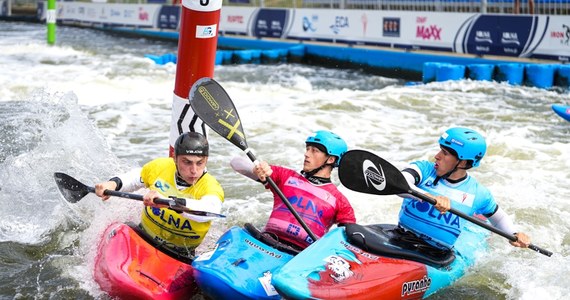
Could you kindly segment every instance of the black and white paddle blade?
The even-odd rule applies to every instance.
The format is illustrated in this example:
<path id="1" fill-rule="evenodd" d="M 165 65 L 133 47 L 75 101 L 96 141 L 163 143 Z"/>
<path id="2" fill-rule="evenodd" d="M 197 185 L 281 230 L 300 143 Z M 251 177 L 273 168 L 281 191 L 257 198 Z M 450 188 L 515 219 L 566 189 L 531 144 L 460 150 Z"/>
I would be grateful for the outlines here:
<path id="1" fill-rule="evenodd" d="M 91 192 L 90 188 L 72 177 L 64 173 L 57 172 L 53 174 L 59 190 L 66 200 L 71 203 L 75 203 L 80 201 L 83 198 L 89 193 Z"/>
<path id="2" fill-rule="evenodd" d="M 344 154 L 341 160 L 339 168 L 339 179 L 343 185 L 352 190 L 368 194 L 389 195 L 407 193 L 410 189 L 406 180 L 400 171 L 394 166 L 385 160 L 370 152 L 363 150 L 351 150 Z"/>
<path id="3" fill-rule="evenodd" d="M 210 78 L 200 78 L 192 87 L 189 94 L 190 104 L 195 113 L 214 131 L 241 149 L 244 150 L 248 148 L 245 136 L 238 113 L 232 101 L 227 93 L 220 84 Z"/>

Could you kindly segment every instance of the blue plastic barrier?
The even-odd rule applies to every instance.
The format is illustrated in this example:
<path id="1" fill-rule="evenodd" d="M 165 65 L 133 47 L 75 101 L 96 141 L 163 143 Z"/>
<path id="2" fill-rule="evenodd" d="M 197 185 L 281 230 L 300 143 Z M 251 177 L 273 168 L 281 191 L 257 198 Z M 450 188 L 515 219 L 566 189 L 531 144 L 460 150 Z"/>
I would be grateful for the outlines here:
<path id="1" fill-rule="evenodd" d="M 175 54 L 170 53 L 160 56 L 147 54 L 143 56 L 152 60 L 157 64 L 162 65 L 166 64 L 170 62 L 176 64 L 177 58 Z"/>
<path id="2" fill-rule="evenodd" d="M 436 81 L 440 82 L 444 81 L 453 80 L 460 80 L 465 78 L 465 65 L 443 64 L 436 68 Z"/>
<path id="3" fill-rule="evenodd" d="M 423 65 L 422 82 L 427 83 L 432 82 L 436 80 L 436 71 L 439 66 L 443 64 L 442 63 L 434 62 L 425 62 Z"/>
<path id="4" fill-rule="evenodd" d="M 530 64 L 525 66 L 526 78 L 526 84 L 533 87 L 542 88 L 546 89 L 551 88 L 554 83 L 554 74 L 557 68 L 555 65 L 545 64 Z"/>
<path id="5" fill-rule="evenodd" d="M 519 63 L 506 63 L 502 64 L 497 64 L 497 73 L 495 76 L 495 80 L 499 82 L 507 82 L 513 85 L 520 85 L 523 83 L 524 73 L 524 65 Z"/>
<path id="6" fill-rule="evenodd" d="M 492 81 L 495 68 L 495 65 L 489 64 L 471 64 L 467 66 L 468 79 L 469 78 L 473 80 L 486 81 Z"/>
<path id="7" fill-rule="evenodd" d="M 252 61 L 250 61 L 254 64 L 259 64 L 261 61 L 261 50 L 249 50 L 252 51 Z"/>
<path id="8" fill-rule="evenodd" d="M 261 50 L 261 62 L 269 64 L 282 62 L 286 62 L 288 53 L 287 49 L 271 49 L 267 50 Z"/>
<path id="9" fill-rule="evenodd" d="M 570 88 L 570 65 L 559 65 L 555 73 L 555 85 L 564 88 Z"/>
<path id="10" fill-rule="evenodd" d="M 215 64 L 218 65 L 226 64 L 230 64 L 232 60 L 233 52 L 234 51 L 228 50 L 217 50 L 216 53 L 216 60 Z"/>
<path id="11" fill-rule="evenodd" d="M 252 51 L 250 50 L 234 50 L 233 53 L 232 62 L 238 64 L 244 64 L 251 63 L 252 59 Z"/>
<path id="12" fill-rule="evenodd" d="M 288 47 L 289 59 L 295 62 L 297 62 L 302 61 L 305 55 L 306 51 L 306 47 L 303 45 L 296 45 L 298 46 L 293 46 L 289 48 Z"/>
<path id="13" fill-rule="evenodd" d="M 222 65 L 223 63 L 223 61 L 224 53 L 220 51 L 216 51 L 215 64 L 216 65 Z"/>

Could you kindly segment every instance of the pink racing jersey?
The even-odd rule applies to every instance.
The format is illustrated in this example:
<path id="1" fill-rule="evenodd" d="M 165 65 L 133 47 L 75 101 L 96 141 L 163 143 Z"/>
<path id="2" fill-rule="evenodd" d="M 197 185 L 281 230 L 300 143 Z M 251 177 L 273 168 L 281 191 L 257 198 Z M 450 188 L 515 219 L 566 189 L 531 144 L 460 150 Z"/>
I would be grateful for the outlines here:
<path id="1" fill-rule="evenodd" d="M 347 198 L 332 183 L 314 184 L 294 170 L 278 166 L 271 166 L 273 173 L 271 177 L 312 232 L 319 238 L 327 232 L 334 223 L 356 223 L 354 211 Z M 274 196 L 273 210 L 265 227 L 265 231 L 276 234 L 280 240 L 305 248 L 314 242 L 280 198 L 278 194 L 272 191 Z"/>

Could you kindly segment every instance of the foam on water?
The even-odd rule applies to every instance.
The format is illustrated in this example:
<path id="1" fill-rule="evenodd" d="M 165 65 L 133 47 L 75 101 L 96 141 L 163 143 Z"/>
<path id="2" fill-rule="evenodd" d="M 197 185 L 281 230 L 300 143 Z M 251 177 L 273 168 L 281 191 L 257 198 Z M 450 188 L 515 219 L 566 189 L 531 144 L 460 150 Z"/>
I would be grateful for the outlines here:
<path id="1" fill-rule="evenodd" d="M 570 124 L 550 111 L 550 103 L 567 103 L 568 95 L 537 89 L 489 82 L 461 81 L 403 87 L 400 81 L 355 72 L 288 64 L 270 66 L 242 66 L 216 66 L 215 77 L 225 88 L 238 109 L 249 144 L 261 159 L 299 170 L 302 164 L 305 138 L 314 130 L 329 129 L 344 137 L 350 147 L 371 150 L 399 167 L 418 159 L 432 159 L 438 149 L 437 139 L 444 130 L 455 125 L 474 127 L 487 137 L 489 150 L 480 167 L 471 173 L 493 192 L 498 202 L 514 219 L 519 228 L 530 234 L 536 244 L 556 253 L 551 259 L 532 251 L 512 248 L 504 238 L 492 235 L 490 250 L 471 273 L 436 299 L 474 294 L 473 298 L 562 299 L 570 293 L 570 279 L 563 275 L 569 272 L 570 204 L 567 200 L 570 162 Z M 74 35 L 60 37 L 64 45 L 45 47 L 43 28 L 22 24 L 22 34 L 0 30 L 0 49 L 3 71 L 0 75 L 0 97 L 6 117 L 1 119 L 2 137 L 0 171 L 0 241 L 36 245 L 58 239 L 59 252 L 72 246 L 73 254 L 49 259 L 61 275 L 77 283 L 80 291 L 97 298 L 102 294 L 93 282 L 91 272 L 99 236 L 108 224 L 117 221 L 138 220 L 142 205 L 136 201 L 114 198 L 104 203 L 91 194 L 77 204 L 69 204 L 59 195 L 52 176 L 54 171 L 63 171 L 90 185 L 142 164 L 153 158 L 167 155 L 171 103 L 175 77 L 175 65 L 157 66 L 143 59 L 144 48 L 153 49 L 146 53 L 170 52 L 175 46 L 159 46 L 144 40 L 126 40 L 88 31 L 70 30 Z M 229 218 L 215 222 L 209 236 L 199 250 L 211 249 L 216 238 L 231 226 L 251 222 L 262 228 L 272 205 L 272 195 L 262 186 L 232 171 L 229 165 L 231 157 L 245 155 L 238 149 L 211 131 L 210 140 L 212 149 L 209 170 L 224 185 L 226 196 L 223 211 Z M 340 186 L 355 208 L 359 223 L 396 223 L 401 200 L 396 196 L 373 196 L 350 191 Z M 23 297 L 44 297 L 51 294 L 49 282 L 40 280 L 41 289 Z M 97 44 L 82 39 L 78 32 L 84 33 Z M 334 172 L 333 181 L 340 183 Z"/>

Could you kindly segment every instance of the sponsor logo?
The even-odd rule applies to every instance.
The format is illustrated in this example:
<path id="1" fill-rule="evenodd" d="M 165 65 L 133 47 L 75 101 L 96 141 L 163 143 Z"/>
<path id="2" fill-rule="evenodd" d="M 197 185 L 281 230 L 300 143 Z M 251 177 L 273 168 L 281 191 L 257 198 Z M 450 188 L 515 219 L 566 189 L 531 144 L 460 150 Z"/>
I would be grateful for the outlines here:
<path id="1" fill-rule="evenodd" d="M 460 217 L 450 213 L 442 214 L 432 205 L 426 202 L 413 201 L 411 206 L 419 212 L 423 213 L 427 213 L 430 218 L 437 219 L 438 221 L 442 220 L 449 226 L 454 227 L 459 229 L 461 228 Z M 411 211 L 409 212 L 415 216 Z"/>
<path id="2" fill-rule="evenodd" d="M 488 52 L 490 51 L 490 47 L 486 46 L 478 46 L 480 45 L 476 46 L 476 50 L 480 52 Z"/>
<path id="3" fill-rule="evenodd" d="M 212 109 L 217 111 L 220 107 L 216 100 L 214 98 L 205 87 L 201 86 L 198 89 L 198 91 L 203 97 Z"/>
<path id="4" fill-rule="evenodd" d="M 149 16 L 148 12 L 145 11 L 144 8 L 140 7 L 139 9 L 138 16 L 139 20 L 143 21 L 147 21 L 149 20 Z"/>
<path id="5" fill-rule="evenodd" d="M 113 17 L 120 17 L 121 15 L 121 11 L 113 9 L 111 9 L 110 12 L 110 16 Z"/>
<path id="6" fill-rule="evenodd" d="M 160 191 L 165 192 L 169 189 L 170 189 L 170 185 L 169 187 L 168 183 L 160 181 L 156 181 L 155 183 L 155 187 L 159 189 Z"/>
<path id="7" fill-rule="evenodd" d="M 386 181 L 384 173 L 381 166 L 376 167 L 370 160 L 365 160 L 362 165 L 363 173 L 366 184 L 369 188 L 371 186 L 379 191 L 383 191 L 386 187 Z"/>
<path id="8" fill-rule="evenodd" d="M 428 277 L 424 275 L 424 277 L 420 279 L 412 281 L 404 282 L 402 285 L 402 291 L 401 295 L 402 297 L 419 293 L 423 293 L 424 292 L 430 287 L 431 283 L 431 278 Z"/>
<path id="9" fill-rule="evenodd" d="M 435 25 L 423 26 L 425 25 L 419 25 L 421 26 L 417 26 L 416 33 L 416 37 L 420 38 L 424 40 L 431 40 L 429 39 L 437 40 L 441 40 L 441 36 L 442 28 L 439 27 Z"/>
<path id="10" fill-rule="evenodd" d="M 489 31 L 485 31 L 477 30 L 475 36 L 475 41 L 478 42 L 484 42 L 492 44 L 493 42 L 491 37 L 491 33 Z"/>
<path id="11" fill-rule="evenodd" d="M 462 142 L 453 138 L 452 138 L 450 142 L 457 145 L 461 147 L 465 146 L 464 145 Z"/>
<path id="12" fill-rule="evenodd" d="M 560 40 L 560 44 L 568 46 L 570 45 L 570 26 L 568 25 L 563 24 L 562 26 L 563 30 L 561 31 L 551 31 L 550 36 L 551 38 Z"/>
<path id="13" fill-rule="evenodd" d="M 330 28 L 334 34 L 339 34 L 342 28 L 349 28 L 349 18 L 345 16 L 337 16 L 336 15 L 334 24 L 331 25 Z"/>
<path id="14" fill-rule="evenodd" d="M 367 15 L 364 12 L 361 17 L 362 26 L 363 30 L 363 36 L 366 36 L 366 33 L 368 21 Z"/>
<path id="15" fill-rule="evenodd" d="M 244 19 L 243 16 L 239 15 L 235 16 L 231 15 L 228 15 L 227 18 L 227 22 L 230 23 L 237 23 L 241 24 L 245 21 L 242 20 Z"/>
<path id="16" fill-rule="evenodd" d="M 520 44 L 517 32 L 504 32 L 502 33 L 501 42 L 503 44 L 513 44 L 519 46 Z"/>
<path id="17" fill-rule="evenodd" d="M 347 243 L 343 241 L 340 241 L 340 242 L 346 249 L 351 251 L 357 254 L 367 258 L 371 260 L 378 260 L 380 257 L 377 256 L 364 251 L 359 248 Z"/>
<path id="18" fill-rule="evenodd" d="M 282 257 L 282 255 L 268 250 L 262 247 L 246 238 L 245 240 L 244 238 L 245 243 L 254 248 L 270 256 L 270 257 L 274 257 L 278 259 Z"/>
<path id="19" fill-rule="evenodd" d="M 282 26 L 280 21 L 276 20 L 272 20 L 271 23 L 271 30 L 275 30 L 280 31 L 282 30 Z"/>
<path id="20" fill-rule="evenodd" d="M 258 278 L 258 279 L 262 286 L 267 296 L 278 296 L 278 294 L 274 287 L 271 283 L 272 275 L 271 270 L 270 272 L 269 270 L 264 272 L 262 277 Z"/>
<path id="21" fill-rule="evenodd" d="M 290 235 L 294 236 L 298 236 L 300 232 L 300 227 L 293 224 L 289 224 L 286 230 L 286 232 Z"/>
<path id="22" fill-rule="evenodd" d="M 314 15 L 310 17 L 311 18 L 304 16 L 303 19 L 302 23 L 303 31 L 306 32 L 314 32 L 317 30 L 315 25 L 318 21 L 318 15 Z"/>
<path id="23" fill-rule="evenodd" d="M 429 39 L 437 40 L 441 40 L 441 36 L 442 28 L 435 25 L 428 25 L 427 22 L 427 17 L 416 17 L 416 37 L 425 40 L 431 40 Z"/>
<path id="24" fill-rule="evenodd" d="M 349 269 L 351 268 L 350 264 L 346 260 L 339 256 L 331 255 L 323 260 L 327 263 L 325 267 L 333 272 L 329 275 L 337 282 L 341 282 L 353 276 L 355 274 Z"/>
<path id="25" fill-rule="evenodd" d="M 217 32 L 217 25 L 215 24 L 213 25 L 204 26 L 198 25 L 196 27 L 196 38 L 211 38 L 216 36 Z"/>
<path id="26" fill-rule="evenodd" d="M 400 18 L 383 18 L 383 36 L 390 37 L 400 37 Z"/>
<path id="27" fill-rule="evenodd" d="M 165 216 L 166 209 L 162 209 L 154 207 L 151 208 L 153 215 L 158 216 L 163 223 L 181 230 L 187 230 L 193 232 L 193 230 L 189 220 L 185 218 L 184 219 L 180 218 L 178 214 L 170 213 L 167 220 Z M 199 239 L 201 236 L 194 235 L 192 236 L 185 236 L 186 238 L 195 239 Z"/>
<path id="28" fill-rule="evenodd" d="M 203 151 L 201 150 L 194 150 L 188 149 L 184 152 L 187 154 L 203 154 Z"/>

